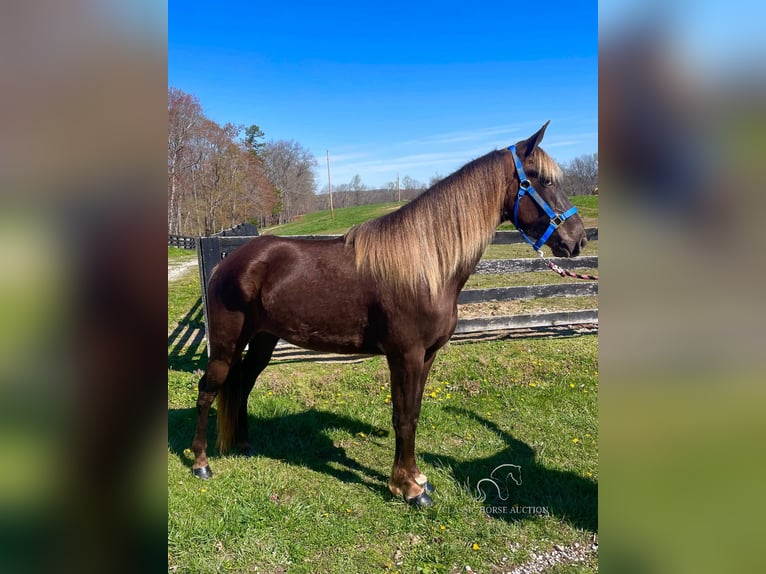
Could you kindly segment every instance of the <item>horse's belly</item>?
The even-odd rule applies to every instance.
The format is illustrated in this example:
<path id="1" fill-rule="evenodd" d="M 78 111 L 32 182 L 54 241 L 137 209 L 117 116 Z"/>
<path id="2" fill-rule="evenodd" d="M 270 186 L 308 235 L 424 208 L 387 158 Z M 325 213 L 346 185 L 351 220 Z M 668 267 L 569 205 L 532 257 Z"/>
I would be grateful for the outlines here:
<path id="1" fill-rule="evenodd" d="M 294 337 L 289 335 L 281 338 L 294 345 L 315 351 L 344 354 L 363 354 L 367 355 L 376 354 L 380 354 L 380 350 L 374 346 L 366 346 L 362 342 L 358 341 L 341 338 L 333 338 L 324 336 L 320 337 Z"/>
<path id="2" fill-rule="evenodd" d="M 348 305 L 331 309 L 325 307 L 314 300 L 313 304 L 272 309 L 266 309 L 265 326 L 267 330 L 294 345 L 322 352 L 375 354 L 380 352 L 372 335 L 367 311 L 360 306 Z"/>

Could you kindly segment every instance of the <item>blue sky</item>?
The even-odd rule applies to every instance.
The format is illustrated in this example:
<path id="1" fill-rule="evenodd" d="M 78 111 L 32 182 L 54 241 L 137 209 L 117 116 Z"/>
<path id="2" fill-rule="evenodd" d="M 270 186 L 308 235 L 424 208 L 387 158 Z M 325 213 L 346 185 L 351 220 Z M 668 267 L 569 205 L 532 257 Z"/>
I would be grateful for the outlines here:
<path id="1" fill-rule="evenodd" d="M 562 163 L 584 154 L 597 152 L 597 5 L 595 1 L 480 2 L 290 2 L 205 2 L 169 0 L 168 84 L 197 96 L 206 114 L 219 123 L 258 124 L 269 139 L 295 140 L 317 156 L 319 188 L 326 184 L 325 152 L 330 151 L 333 184 L 346 183 L 357 173 L 368 186 L 384 186 L 399 174 L 427 182 L 433 174 L 447 175 L 475 157 L 525 138 L 551 119 L 543 147 Z"/>

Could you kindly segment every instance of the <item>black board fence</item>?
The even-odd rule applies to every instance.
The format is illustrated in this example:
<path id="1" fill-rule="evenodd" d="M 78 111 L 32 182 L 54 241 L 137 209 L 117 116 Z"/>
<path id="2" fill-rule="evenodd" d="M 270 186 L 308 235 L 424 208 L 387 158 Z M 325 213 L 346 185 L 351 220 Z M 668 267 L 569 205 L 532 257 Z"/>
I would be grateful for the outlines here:
<path id="1" fill-rule="evenodd" d="M 498 317 L 459 319 L 455 336 L 482 332 L 578 325 L 598 325 L 598 309 L 591 310 L 543 313 Z M 598 281 L 507 287 L 487 289 L 464 290 L 457 301 L 461 304 L 552 297 L 594 296 L 598 294 Z M 219 236 L 197 238 L 197 245 L 204 323 L 208 325 L 207 304 L 207 284 L 215 266 L 228 254 L 253 239 L 253 237 Z M 521 273 L 548 270 L 545 261 L 538 257 L 530 258 L 480 261 L 475 270 L 475 274 Z M 558 265 L 566 270 L 598 268 L 598 256 L 584 256 L 573 258 L 551 258 Z M 509 244 L 522 243 L 523 239 L 517 231 L 497 231 L 491 244 Z M 337 235 L 305 235 L 290 237 L 308 240 L 322 240 L 340 237 Z M 598 228 L 586 228 L 588 240 L 598 240 Z"/>
<path id="2" fill-rule="evenodd" d="M 196 249 L 197 245 L 197 237 L 168 234 L 168 246 L 176 247 L 183 249 Z"/>
<path id="3" fill-rule="evenodd" d="M 213 235 L 212 237 L 227 237 L 231 236 L 238 237 L 244 237 L 251 239 L 259 234 L 256 226 L 250 223 L 241 223 Z M 199 236 L 188 236 L 168 234 L 168 246 L 176 247 L 184 249 L 196 249 L 198 244 Z"/>

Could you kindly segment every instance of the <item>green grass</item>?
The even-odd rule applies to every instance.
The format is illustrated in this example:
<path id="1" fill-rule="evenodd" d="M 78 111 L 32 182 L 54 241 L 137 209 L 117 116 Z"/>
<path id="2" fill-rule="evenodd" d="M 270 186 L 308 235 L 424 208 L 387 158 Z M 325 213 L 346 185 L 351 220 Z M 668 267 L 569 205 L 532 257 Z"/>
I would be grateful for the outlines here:
<path id="1" fill-rule="evenodd" d="M 260 233 L 269 234 L 292 235 L 329 234 L 342 234 L 355 225 L 398 209 L 403 203 L 392 202 L 386 203 L 335 209 L 333 218 L 329 210 L 319 211 L 303 215 L 292 222 L 278 226 L 274 226 L 263 229 Z"/>
<path id="2" fill-rule="evenodd" d="M 188 259 L 192 259 L 196 258 L 196 250 L 183 249 L 175 247 L 168 246 L 168 262 L 177 261 L 183 261 Z"/>
<path id="3" fill-rule="evenodd" d="M 191 477 L 186 454 L 194 427 L 195 373 L 169 372 L 168 530 L 169 564 L 180 572 L 219 571 L 276 571 L 281 566 L 292 572 L 450 572 L 469 564 L 475 571 L 488 572 L 495 566 L 526 562 L 532 550 L 548 550 L 555 544 L 584 543 L 597 528 L 596 486 L 598 476 L 596 342 L 594 335 L 568 339 L 532 339 L 451 346 L 438 356 L 424 399 L 418 438 L 419 465 L 437 487 L 435 507 L 421 512 L 390 496 L 385 485 L 393 454 L 387 367 L 380 357 L 352 365 L 303 363 L 271 365 L 264 373 L 249 403 L 251 437 L 258 455 L 250 459 L 212 454 L 213 480 L 204 483 Z M 512 486 L 509 501 L 491 500 L 491 508 L 518 506 L 545 507 L 549 514 L 488 516 L 474 497 L 476 484 L 502 463 L 522 466 L 522 486 Z M 510 543 L 520 543 L 520 549 L 511 554 Z M 393 557 L 401 550 L 400 566 Z"/>

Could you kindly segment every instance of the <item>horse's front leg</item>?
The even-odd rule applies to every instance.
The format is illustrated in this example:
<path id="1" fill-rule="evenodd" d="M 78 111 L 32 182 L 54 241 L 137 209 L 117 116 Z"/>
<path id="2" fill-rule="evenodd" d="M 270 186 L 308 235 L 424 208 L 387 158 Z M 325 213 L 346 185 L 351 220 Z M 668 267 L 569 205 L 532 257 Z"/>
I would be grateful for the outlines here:
<path id="1" fill-rule="evenodd" d="M 424 507 L 431 506 L 433 502 L 429 494 L 435 490 L 418 468 L 415 459 L 415 438 L 421 406 L 424 387 L 435 354 L 426 357 L 424 351 L 420 349 L 401 354 L 391 354 L 387 356 L 389 367 L 391 371 L 392 402 L 393 406 L 392 420 L 395 433 L 395 454 L 392 472 L 388 485 L 392 493 L 397 496 L 403 496 L 407 502 Z"/>

